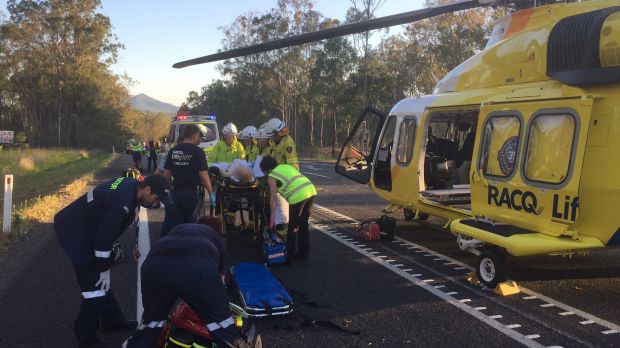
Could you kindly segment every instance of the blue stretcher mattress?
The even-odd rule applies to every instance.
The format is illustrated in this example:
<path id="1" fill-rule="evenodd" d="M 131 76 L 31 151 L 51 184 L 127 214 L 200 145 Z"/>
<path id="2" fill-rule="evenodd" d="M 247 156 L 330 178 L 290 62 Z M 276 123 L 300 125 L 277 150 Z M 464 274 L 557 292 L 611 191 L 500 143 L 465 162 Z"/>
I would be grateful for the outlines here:
<path id="1" fill-rule="evenodd" d="M 264 264 L 248 262 L 246 263 L 239 263 L 231 268 L 231 272 L 235 280 L 244 308 L 248 313 L 248 315 L 256 317 L 289 314 L 292 310 L 292 298 L 280 282 L 275 278 Z"/>

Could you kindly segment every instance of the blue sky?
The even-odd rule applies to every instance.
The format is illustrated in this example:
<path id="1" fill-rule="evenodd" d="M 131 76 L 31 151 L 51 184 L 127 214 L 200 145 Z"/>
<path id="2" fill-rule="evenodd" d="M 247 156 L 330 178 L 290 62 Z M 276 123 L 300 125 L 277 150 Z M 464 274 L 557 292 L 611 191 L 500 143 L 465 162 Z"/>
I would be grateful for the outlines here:
<path id="1" fill-rule="evenodd" d="M 144 93 L 159 100 L 178 105 L 182 103 L 191 90 L 198 90 L 220 76 L 215 68 L 218 63 L 211 63 L 180 69 L 172 69 L 172 63 L 216 52 L 220 48 L 223 35 L 217 28 L 231 24 L 237 16 L 252 10 L 265 11 L 276 6 L 278 0 L 102 0 L 101 12 L 110 17 L 115 33 L 126 48 L 120 52 L 119 62 L 113 67 L 114 72 L 121 74 L 126 73 L 136 82 L 131 88 L 132 94 Z M 351 5 L 350 0 L 317 0 L 316 9 L 327 17 L 343 19 L 347 10 Z M 424 0 L 388 0 L 377 12 L 378 17 L 421 8 Z M 0 0 L 0 8 L 4 11 L 6 7 L 6 0 Z"/>

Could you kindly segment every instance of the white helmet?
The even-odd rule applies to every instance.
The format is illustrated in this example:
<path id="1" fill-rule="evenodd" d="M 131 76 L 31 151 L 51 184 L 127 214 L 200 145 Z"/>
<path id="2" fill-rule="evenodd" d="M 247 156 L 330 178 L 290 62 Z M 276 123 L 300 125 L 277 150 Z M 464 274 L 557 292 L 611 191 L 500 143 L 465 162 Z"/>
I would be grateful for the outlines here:
<path id="1" fill-rule="evenodd" d="M 265 131 L 266 131 L 268 135 L 272 135 L 280 131 L 286 127 L 286 123 L 283 121 L 277 118 L 271 118 L 265 125 Z"/>
<path id="2" fill-rule="evenodd" d="M 257 133 L 257 131 L 256 127 L 252 126 L 246 126 L 239 134 L 239 138 L 242 139 L 254 139 Z"/>
<path id="3" fill-rule="evenodd" d="M 257 132 L 255 138 L 258 139 L 269 139 L 270 137 L 265 129 L 266 128 L 259 128 Z"/>
<path id="4" fill-rule="evenodd" d="M 237 132 L 237 127 L 233 123 L 229 123 L 223 128 L 222 132 L 223 134 L 232 135 L 237 135 L 238 131 Z"/>

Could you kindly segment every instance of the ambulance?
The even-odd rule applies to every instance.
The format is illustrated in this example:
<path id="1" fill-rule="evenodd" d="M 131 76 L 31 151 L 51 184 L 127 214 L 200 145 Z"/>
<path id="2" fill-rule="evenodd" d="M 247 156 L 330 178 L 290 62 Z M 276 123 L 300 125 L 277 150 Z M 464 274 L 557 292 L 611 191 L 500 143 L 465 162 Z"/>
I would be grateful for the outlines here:
<path id="1" fill-rule="evenodd" d="M 178 139 L 183 133 L 185 127 L 190 124 L 198 124 L 204 126 L 206 129 L 206 134 L 204 134 L 204 128 L 200 139 L 199 147 L 203 149 L 208 154 L 210 149 L 214 147 L 220 138 L 216 119 L 216 115 L 189 115 L 180 113 L 175 116 L 170 125 L 168 137 L 168 141 L 172 146 L 176 145 Z"/>

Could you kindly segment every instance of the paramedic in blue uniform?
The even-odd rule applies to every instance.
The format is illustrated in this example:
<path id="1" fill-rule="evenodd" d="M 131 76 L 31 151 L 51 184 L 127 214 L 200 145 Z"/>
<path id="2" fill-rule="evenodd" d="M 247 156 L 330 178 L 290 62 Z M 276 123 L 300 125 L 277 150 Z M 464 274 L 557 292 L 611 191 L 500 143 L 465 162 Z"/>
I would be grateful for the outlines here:
<path id="1" fill-rule="evenodd" d="M 183 133 L 183 142 L 169 150 L 164 167 L 164 176 L 171 180 L 173 189 L 172 198 L 172 210 L 173 220 L 175 224 L 187 223 L 192 223 L 196 222 L 200 196 L 198 190 L 201 185 L 205 188 L 209 195 L 211 203 L 215 204 L 215 195 L 213 192 L 209 176 L 207 161 L 205 153 L 201 148 L 197 146 L 200 142 L 201 136 L 201 130 L 196 124 L 190 124 L 185 126 Z M 162 230 L 161 236 L 165 236 L 167 231 Z"/>
<path id="2" fill-rule="evenodd" d="M 142 320 L 134 333 L 127 341 L 126 348 L 151 348 L 155 346 L 170 312 L 179 298 L 189 305 L 208 329 L 217 347 L 246 347 L 250 346 L 239 332 L 230 313 L 229 302 L 224 285 L 224 275 L 228 266 L 228 259 L 225 243 L 220 234 L 210 227 L 202 224 L 189 223 L 175 226 L 166 236 L 159 239 L 153 246 L 141 268 L 141 285 L 144 310 Z"/>
<path id="3" fill-rule="evenodd" d="M 59 243 L 71 260 L 81 290 L 82 300 L 79 312 L 74 326 L 74 330 L 80 347 L 105 347 L 96 334 L 101 319 L 105 331 L 127 330 L 135 328 L 137 322 L 126 320 L 110 288 L 110 268 L 112 264 L 112 245 L 134 220 L 136 207 L 154 208 L 159 206 L 160 200 L 167 200 L 168 182 L 163 176 L 153 175 L 141 182 L 132 178 L 122 177 L 97 186 L 56 214 L 54 220 L 54 227 Z"/>

